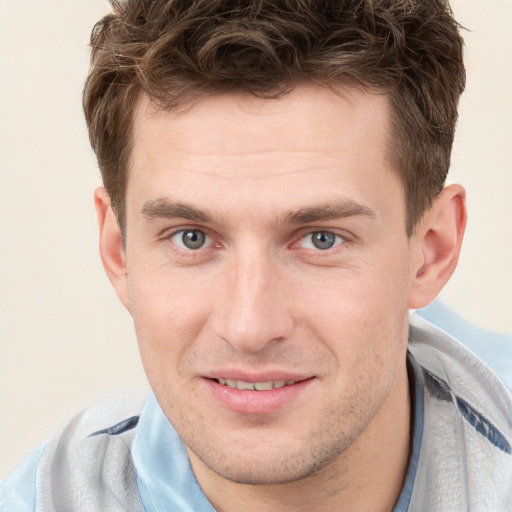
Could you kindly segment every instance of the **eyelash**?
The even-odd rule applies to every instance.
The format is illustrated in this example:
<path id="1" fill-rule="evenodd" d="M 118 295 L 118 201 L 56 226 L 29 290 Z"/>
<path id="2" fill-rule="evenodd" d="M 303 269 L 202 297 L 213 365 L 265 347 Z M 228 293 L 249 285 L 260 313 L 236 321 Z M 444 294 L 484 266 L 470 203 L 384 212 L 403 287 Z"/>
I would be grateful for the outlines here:
<path id="1" fill-rule="evenodd" d="M 305 234 L 300 237 L 296 243 L 298 245 L 303 241 L 309 239 L 311 243 L 311 245 L 315 245 L 313 241 L 313 236 L 318 234 L 327 235 L 333 235 L 334 239 L 333 245 L 324 249 L 317 247 L 303 247 L 304 249 L 309 250 L 314 252 L 325 253 L 330 253 L 334 250 L 339 246 L 347 242 L 347 237 L 340 234 L 334 231 L 326 229 L 322 230 L 318 228 L 317 230 L 309 231 Z"/>
<path id="2" fill-rule="evenodd" d="M 163 241 L 170 242 L 174 250 L 187 257 L 198 257 L 203 254 L 205 249 L 212 248 L 212 244 L 219 248 L 223 247 L 220 242 L 214 242 L 214 238 L 205 228 L 195 227 L 182 227 L 163 234 L 161 238 Z M 319 256 L 325 256 L 332 255 L 334 251 L 339 250 L 340 246 L 344 246 L 351 240 L 349 236 L 339 233 L 334 230 L 313 228 L 306 231 L 302 231 L 299 236 L 295 236 L 295 241 L 288 246 L 293 249 L 302 249 L 309 252 L 313 252 Z M 302 241 L 319 233 L 330 234 L 335 237 L 334 245 L 325 249 L 302 247 L 300 245 Z M 202 232 L 205 236 L 205 244 L 195 250 L 190 248 L 185 247 L 173 240 L 178 235 L 183 236 L 186 232 Z"/>
<path id="3" fill-rule="evenodd" d="M 204 230 L 200 229 L 192 229 L 188 228 L 190 229 L 185 229 L 177 230 L 168 237 L 171 241 L 177 236 L 181 234 L 182 238 L 185 234 L 190 233 L 202 233 L 205 239 L 204 244 L 197 248 L 197 250 L 201 249 L 204 245 L 208 245 L 207 241 L 212 239 Z M 186 251 L 187 249 L 193 252 L 195 252 L 193 248 L 181 246 L 178 242 L 173 242 L 174 244 L 179 246 L 182 249 Z"/>
<path id="4" fill-rule="evenodd" d="M 192 258 L 190 259 L 205 257 L 204 250 L 210 248 L 210 249 L 215 248 L 214 246 L 221 247 L 222 244 L 214 242 L 214 237 L 209 232 L 209 231 L 201 227 L 193 226 L 183 227 L 177 228 L 164 232 L 159 238 L 160 241 L 165 243 L 176 254 L 181 258 Z M 185 247 L 180 243 L 173 239 L 179 235 L 183 236 L 186 232 L 200 232 L 204 234 L 205 238 L 205 244 L 195 250 Z"/>

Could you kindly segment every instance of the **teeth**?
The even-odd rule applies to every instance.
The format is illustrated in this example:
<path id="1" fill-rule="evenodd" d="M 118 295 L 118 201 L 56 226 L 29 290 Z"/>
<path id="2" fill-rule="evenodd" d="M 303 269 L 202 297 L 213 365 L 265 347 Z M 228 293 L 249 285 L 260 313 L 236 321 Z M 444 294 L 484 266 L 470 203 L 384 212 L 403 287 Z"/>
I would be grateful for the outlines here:
<path id="1" fill-rule="evenodd" d="M 253 383 L 246 382 L 242 381 L 237 381 L 237 389 L 244 390 L 254 390 L 255 388 L 255 384 Z"/>
<path id="2" fill-rule="evenodd" d="M 234 389 L 244 390 L 248 390 L 255 391 L 253 390 L 262 391 L 275 389 L 294 384 L 297 382 L 292 380 L 284 381 L 274 381 L 260 382 L 254 383 L 229 379 L 218 379 L 219 383 Z"/>
<path id="3" fill-rule="evenodd" d="M 265 382 L 257 383 L 254 384 L 254 389 L 258 391 L 262 391 L 269 390 L 273 388 L 272 382 L 270 380 L 269 382 Z"/>

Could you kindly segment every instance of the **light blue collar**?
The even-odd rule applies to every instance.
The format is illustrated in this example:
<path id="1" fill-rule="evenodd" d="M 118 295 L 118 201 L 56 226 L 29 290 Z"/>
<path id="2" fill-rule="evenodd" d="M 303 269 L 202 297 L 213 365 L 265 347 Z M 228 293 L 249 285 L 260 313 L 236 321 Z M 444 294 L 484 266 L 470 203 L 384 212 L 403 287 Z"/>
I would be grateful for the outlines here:
<path id="1" fill-rule="evenodd" d="M 183 443 L 159 406 L 153 393 L 151 393 L 141 414 L 132 448 L 132 455 L 136 471 L 138 489 L 146 512 L 174 511 L 179 512 L 216 512 L 213 508 L 200 488 L 193 472 Z"/>
<path id="2" fill-rule="evenodd" d="M 424 417 L 424 386 L 422 373 L 418 364 L 412 354 L 408 353 L 409 373 L 409 382 L 411 398 L 411 410 L 413 411 L 412 440 L 412 450 L 408 468 L 404 485 L 398 501 L 393 512 L 406 512 L 409 508 L 410 503 L 420 456 L 423 435 Z"/>

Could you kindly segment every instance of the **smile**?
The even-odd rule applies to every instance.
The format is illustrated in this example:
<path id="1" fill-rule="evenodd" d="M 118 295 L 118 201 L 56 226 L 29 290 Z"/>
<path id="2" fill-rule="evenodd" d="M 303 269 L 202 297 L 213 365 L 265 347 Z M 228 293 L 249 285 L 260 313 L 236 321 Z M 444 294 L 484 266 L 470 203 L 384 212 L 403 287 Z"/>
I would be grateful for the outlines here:
<path id="1" fill-rule="evenodd" d="M 228 379 L 217 379 L 218 382 L 223 385 L 229 387 L 233 389 L 255 391 L 266 391 L 276 389 L 295 384 L 297 381 L 292 380 L 284 381 L 285 380 L 277 381 L 255 382 L 247 382 L 238 380 Z"/>

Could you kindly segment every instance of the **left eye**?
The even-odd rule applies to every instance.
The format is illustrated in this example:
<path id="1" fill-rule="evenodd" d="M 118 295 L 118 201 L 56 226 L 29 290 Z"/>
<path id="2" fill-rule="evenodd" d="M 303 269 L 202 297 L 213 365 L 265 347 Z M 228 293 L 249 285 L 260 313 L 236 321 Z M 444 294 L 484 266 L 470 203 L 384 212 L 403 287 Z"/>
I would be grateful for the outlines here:
<path id="1" fill-rule="evenodd" d="M 302 237 L 300 243 L 303 248 L 320 250 L 324 251 L 332 248 L 339 245 L 345 241 L 341 236 L 333 232 L 329 231 L 316 231 L 305 235 L 307 236 Z"/>
<path id="2" fill-rule="evenodd" d="M 209 243 L 210 238 L 204 231 L 195 229 L 189 229 L 185 230 L 182 230 L 175 233 L 171 236 L 171 241 L 178 246 L 183 249 L 192 250 L 197 250 L 203 247 Z"/>

